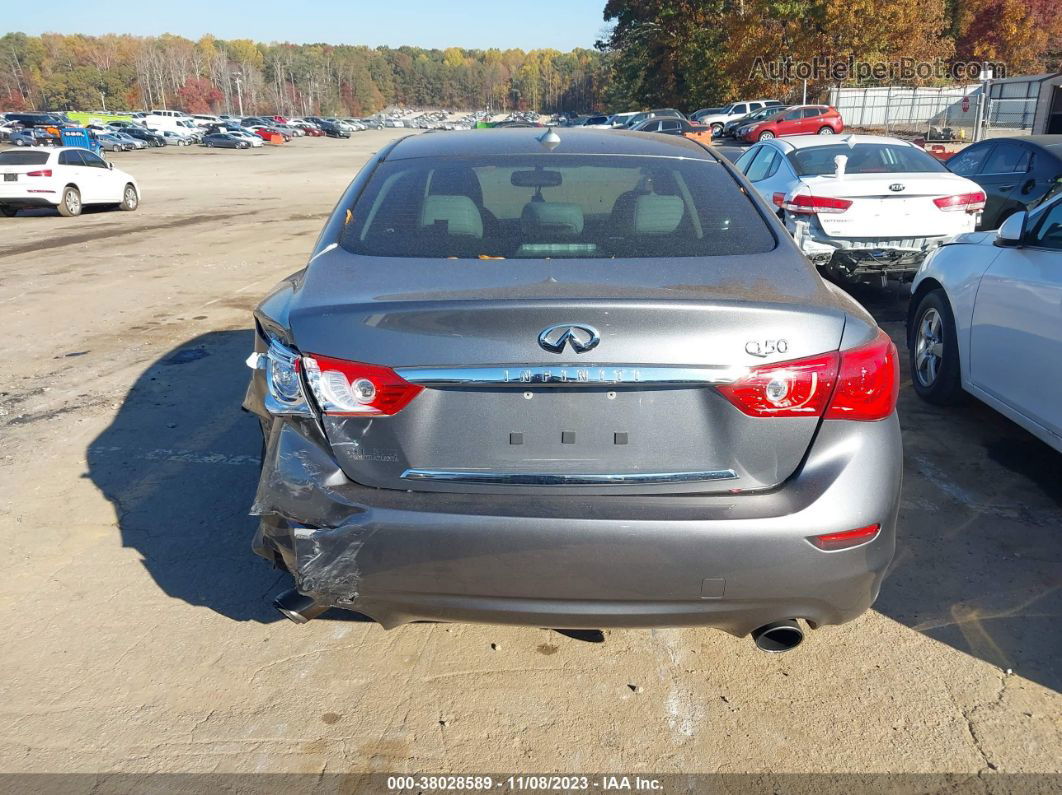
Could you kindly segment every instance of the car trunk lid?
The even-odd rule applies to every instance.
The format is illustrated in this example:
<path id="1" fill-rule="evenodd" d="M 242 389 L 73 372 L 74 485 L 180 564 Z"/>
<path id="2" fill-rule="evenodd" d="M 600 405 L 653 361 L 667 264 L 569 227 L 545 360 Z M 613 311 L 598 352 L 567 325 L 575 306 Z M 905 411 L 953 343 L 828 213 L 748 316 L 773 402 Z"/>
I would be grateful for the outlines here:
<path id="1" fill-rule="evenodd" d="M 846 316 L 818 281 L 802 281 L 798 290 L 762 283 L 758 293 L 778 300 L 754 300 L 748 283 L 721 275 L 695 278 L 698 260 L 670 265 L 671 285 L 660 271 L 610 261 L 522 262 L 518 273 L 476 263 L 467 267 L 483 271 L 476 290 L 456 290 L 434 275 L 446 265 L 435 261 L 403 261 L 402 275 L 378 283 L 373 266 L 335 272 L 325 283 L 313 268 L 299 290 L 289 322 L 301 352 L 385 366 L 424 389 L 393 417 L 325 417 L 323 425 L 341 466 L 350 478 L 367 486 L 419 490 L 477 492 L 518 491 L 610 493 L 698 492 L 771 488 L 784 480 L 799 466 L 818 425 L 817 417 L 757 418 L 744 414 L 715 389 L 757 364 L 801 358 L 838 349 Z M 556 277 L 563 270 L 584 271 L 586 283 Z M 373 291 L 382 283 L 408 288 L 386 296 Z M 338 268 L 351 268 L 350 255 L 340 254 Z M 596 345 L 585 348 L 591 332 L 600 337 Z M 570 327 L 576 342 L 561 339 Z"/>
<path id="2" fill-rule="evenodd" d="M 824 233 L 834 237 L 881 238 L 907 238 L 930 237 L 953 233 L 955 215 L 943 211 L 933 203 L 935 199 L 977 190 L 977 186 L 948 174 L 932 173 L 893 173 L 889 174 L 846 174 L 841 178 L 831 175 L 803 178 L 803 187 L 797 190 L 818 197 L 838 198 L 850 201 L 851 205 L 843 212 L 817 214 Z"/>

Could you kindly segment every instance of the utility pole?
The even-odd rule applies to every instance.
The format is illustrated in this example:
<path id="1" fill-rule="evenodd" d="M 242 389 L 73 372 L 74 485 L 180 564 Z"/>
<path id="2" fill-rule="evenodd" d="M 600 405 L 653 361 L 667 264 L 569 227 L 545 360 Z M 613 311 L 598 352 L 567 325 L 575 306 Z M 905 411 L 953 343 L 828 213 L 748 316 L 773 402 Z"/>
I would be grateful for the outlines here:
<path id="1" fill-rule="evenodd" d="M 993 72 L 989 64 L 985 63 L 980 70 L 981 92 L 977 111 L 976 128 L 974 132 L 974 142 L 983 140 L 991 116 L 990 98 L 991 82 L 993 78 Z"/>
<path id="2" fill-rule="evenodd" d="M 235 73 L 234 78 L 236 85 L 238 100 L 238 104 L 239 114 L 242 119 L 244 113 L 242 101 L 241 80 L 241 73 Z"/>
<path id="3" fill-rule="evenodd" d="M 803 96 L 801 104 L 806 105 L 807 103 L 807 79 L 803 79 Z"/>
<path id="4" fill-rule="evenodd" d="M 106 95 L 104 91 L 100 91 L 103 112 L 105 113 L 107 112 L 106 105 Z"/>

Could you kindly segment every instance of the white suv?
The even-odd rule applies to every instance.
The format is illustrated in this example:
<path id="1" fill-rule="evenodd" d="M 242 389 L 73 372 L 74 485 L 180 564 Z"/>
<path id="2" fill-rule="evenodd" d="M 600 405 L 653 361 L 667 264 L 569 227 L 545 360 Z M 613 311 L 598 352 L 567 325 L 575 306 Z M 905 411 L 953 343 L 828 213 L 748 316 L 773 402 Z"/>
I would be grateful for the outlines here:
<path id="1" fill-rule="evenodd" d="M 768 106 L 777 106 L 782 107 L 782 102 L 775 100 L 760 99 L 756 100 L 735 102 L 725 107 L 717 114 L 705 116 L 699 119 L 699 123 L 710 127 L 713 136 L 721 135 L 726 122 L 737 119 Z"/>

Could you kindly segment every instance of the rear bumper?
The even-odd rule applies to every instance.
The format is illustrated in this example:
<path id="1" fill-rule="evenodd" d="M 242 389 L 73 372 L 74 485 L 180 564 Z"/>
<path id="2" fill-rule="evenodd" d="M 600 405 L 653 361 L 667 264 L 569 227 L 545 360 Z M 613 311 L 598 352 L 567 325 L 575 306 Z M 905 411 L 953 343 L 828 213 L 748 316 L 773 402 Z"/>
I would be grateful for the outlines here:
<path id="1" fill-rule="evenodd" d="M 0 187 L 0 205 L 19 208 L 42 207 L 52 207 L 58 205 L 61 199 L 61 193 L 57 191 L 53 192 L 32 194 L 24 192 L 5 191 Z"/>
<path id="2" fill-rule="evenodd" d="M 362 487 L 346 479 L 313 421 L 296 418 L 270 420 L 262 475 L 252 512 L 261 518 L 254 551 L 291 571 L 298 589 L 323 603 L 362 612 L 387 627 L 418 620 L 467 621 L 572 628 L 708 625 L 740 636 L 779 618 L 804 618 L 815 625 L 838 624 L 855 618 L 872 605 L 893 554 L 901 468 L 899 426 L 894 416 L 880 423 L 825 422 L 801 471 L 777 490 L 758 494 L 558 497 L 410 492 Z M 809 536 L 852 529 L 877 522 L 883 527 L 873 541 L 849 550 L 823 552 L 806 540 Z"/>
<path id="3" fill-rule="evenodd" d="M 856 278 L 882 275 L 899 276 L 913 275 L 927 256 L 956 235 L 973 229 L 956 229 L 953 235 L 949 233 L 911 238 L 884 237 L 876 238 L 852 238 L 832 237 L 823 231 L 817 220 L 786 221 L 799 247 L 815 265 L 826 268 L 840 275 Z"/>

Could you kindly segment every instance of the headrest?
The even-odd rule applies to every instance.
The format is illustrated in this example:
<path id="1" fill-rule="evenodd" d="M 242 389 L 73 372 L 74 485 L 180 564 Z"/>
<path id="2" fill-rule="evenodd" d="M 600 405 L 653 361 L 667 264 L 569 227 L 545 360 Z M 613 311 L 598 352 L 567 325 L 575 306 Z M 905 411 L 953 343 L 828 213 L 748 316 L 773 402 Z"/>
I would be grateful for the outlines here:
<path id="1" fill-rule="evenodd" d="M 428 191 L 429 195 L 446 195 L 467 196 L 478 206 L 482 205 L 483 201 L 482 187 L 474 171 L 468 167 L 461 166 L 457 167 L 448 167 L 436 169 L 432 174 Z"/>
<path id="2" fill-rule="evenodd" d="M 522 227 L 525 235 L 545 234 L 552 236 L 577 236 L 583 231 L 584 219 L 581 207 L 576 203 L 531 202 L 525 205 L 522 214 Z"/>
<path id="3" fill-rule="evenodd" d="M 468 196 L 452 195 L 433 195 L 425 198 L 419 222 L 421 228 L 433 227 L 445 223 L 445 232 L 451 236 L 460 236 L 476 238 L 483 238 L 483 226 L 481 214 L 472 200 Z"/>
<path id="4" fill-rule="evenodd" d="M 632 228 L 632 233 L 638 235 L 659 235 L 672 233 L 677 229 L 683 218 L 685 206 L 681 197 L 672 195 L 647 194 L 638 196 L 635 203 Z"/>

